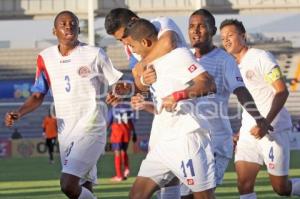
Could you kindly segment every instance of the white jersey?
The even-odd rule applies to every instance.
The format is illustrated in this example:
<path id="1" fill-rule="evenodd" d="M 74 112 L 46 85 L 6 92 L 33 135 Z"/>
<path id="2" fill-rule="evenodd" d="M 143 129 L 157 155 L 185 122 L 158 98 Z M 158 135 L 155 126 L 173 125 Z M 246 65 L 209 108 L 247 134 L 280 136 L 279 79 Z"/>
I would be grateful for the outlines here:
<path id="1" fill-rule="evenodd" d="M 161 109 L 162 99 L 176 91 L 182 90 L 188 87 L 188 82 L 205 71 L 201 65 L 196 61 L 190 51 L 186 48 L 178 48 L 158 59 L 153 62 L 157 77 L 157 80 L 150 88 L 155 106 L 158 111 Z M 195 105 L 195 100 L 182 100 L 177 104 L 176 111 L 171 113 L 164 110 L 154 116 L 151 133 L 152 141 L 149 142 L 153 143 L 159 139 L 161 140 L 178 138 L 181 133 L 188 133 L 200 129 L 200 124 L 194 113 L 194 108 L 189 105 Z M 156 137 L 154 142 L 152 137 Z"/>
<path id="2" fill-rule="evenodd" d="M 58 122 L 58 129 L 60 137 L 79 136 L 89 133 L 90 134 L 106 134 L 106 105 L 100 101 L 99 97 L 107 92 L 108 85 L 113 85 L 123 75 L 114 68 L 110 60 L 102 49 L 97 47 L 92 47 L 81 43 L 67 56 L 62 56 L 59 51 L 57 46 L 50 47 L 41 52 L 38 57 L 37 82 L 40 74 L 44 73 L 46 77 L 48 84 L 52 91 L 56 110 L 56 115 Z"/>
<path id="3" fill-rule="evenodd" d="M 159 17 L 150 20 L 152 24 L 156 27 L 156 29 L 158 32 L 158 39 L 167 31 L 171 31 L 175 32 L 178 37 L 177 43 L 177 47 L 186 47 L 187 45 L 185 41 L 185 39 L 180 29 L 177 25 L 172 19 L 165 17 Z M 131 49 L 128 45 L 125 49 L 125 50 L 129 58 L 131 54 L 139 61 L 141 60 L 141 56 L 135 53 L 134 52 L 133 54 Z"/>
<path id="4" fill-rule="evenodd" d="M 207 72 L 214 77 L 215 82 L 217 90 L 218 91 L 214 94 L 198 98 L 197 109 L 202 118 L 206 119 L 209 124 L 211 132 L 215 152 L 224 156 L 231 158 L 233 149 L 232 148 L 232 130 L 228 116 L 228 103 L 230 94 L 237 88 L 245 86 L 242 79 L 241 75 L 234 58 L 223 50 L 219 48 L 215 48 L 215 49 L 205 55 L 199 59 L 197 59 Z"/>
<path id="5" fill-rule="evenodd" d="M 266 75 L 270 73 L 273 68 L 278 65 L 274 57 L 269 53 L 263 50 L 252 48 L 250 48 L 243 57 L 239 66 L 244 82 L 249 91 L 254 99 L 258 109 L 265 118 L 269 112 L 275 95 L 275 91 L 271 84 L 268 83 L 265 79 Z M 273 121 L 271 125 L 274 127 L 274 132 L 279 132 L 288 129 L 292 127 L 291 119 L 290 115 L 286 109 L 282 108 Z M 256 123 L 252 116 L 248 112 L 244 110 L 242 117 L 242 124 L 241 131 L 249 132 L 249 131 Z"/>

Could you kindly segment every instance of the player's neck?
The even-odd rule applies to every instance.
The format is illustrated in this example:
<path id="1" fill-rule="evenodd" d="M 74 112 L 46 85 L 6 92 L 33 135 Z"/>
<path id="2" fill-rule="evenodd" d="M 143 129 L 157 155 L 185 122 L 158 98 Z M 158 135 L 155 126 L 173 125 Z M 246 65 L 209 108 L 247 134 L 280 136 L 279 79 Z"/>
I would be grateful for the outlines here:
<path id="1" fill-rule="evenodd" d="M 77 40 L 74 42 L 66 44 L 62 43 L 61 42 L 58 46 L 58 49 L 60 53 L 62 56 L 66 56 L 70 55 L 71 52 L 79 45 L 79 41 Z"/>
<path id="2" fill-rule="evenodd" d="M 198 48 L 200 47 L 195 48 L 195 52 L 194 54 L 196 58 L 200 58 L 206 54 L 212 51 L 215 47 L 213 44 L 210 45 L 203 48 Z"/>
<path id="3" fill-rule="evenodd" d="M 239 52 L 235 54 L 234 55 L 235 58 L 238 64 L 240 64 L 242 60 L 242 59 L 247 52 L 248 50 L 248 46 L 243 46 Z"/>

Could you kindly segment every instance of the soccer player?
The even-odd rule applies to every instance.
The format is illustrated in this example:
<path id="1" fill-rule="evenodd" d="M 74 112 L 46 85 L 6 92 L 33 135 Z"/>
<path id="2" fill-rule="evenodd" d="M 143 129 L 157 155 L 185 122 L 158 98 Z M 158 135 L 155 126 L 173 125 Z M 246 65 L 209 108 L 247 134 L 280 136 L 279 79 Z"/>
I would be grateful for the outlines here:
<path id="1" fill-rule="evenodd" d="M 54 163 L 53 153 L 54 151 L 54 146 L 56 145 L 57 139 L 57 121 L 55 117 L 51 115 L 50 109 L 49 112 L 47 116 L 43 119 L 43 125 L 42 123 L 44 137 L 46 138 L 46 143 L 45 143 L 47 147 L 49 156 L 49 163 L 52 164 Z"/>
<path id="2" fill-rule="evenodd" d="M 286 86 L 278 64 L 272 54 L 263 50 L 249 47 L 246 43 L 246 31 L 242 23 L 237 20 L 225 20 L 220 24 L 221 37 L 223 45 L 227 52 L 233 55 L 236 60 L 245 84 L 253 97 L 258 109 L 267 120 L 274 127 L 274 131 L 266 134 L 257 130 L 254 120 L 247 111 L 243 112 L 239 139 L 237 143 L 235 157 L 235 165 L 238 178 L 238 188 L 241 199 L 248 198 L 257 198 L 254 189 L 255 180 L 261 166 L 265 162 L 269 176 L 270 181 L 274 191 L 281 196 L 300 195 L 300 179 L 288 179 L 289 163 L 290 159 L 289 138 L 288 134 L 291 130 L 291 118 L 289 112 L 283 107 L 286 101 L 289 93 Z"/>
<path id="3" fill-rule="evenodd" d="M 131 131 L 132 133 L 132 138 L 133 142 L 136 142 L 136 134 L 133 120 L 134 118 L 134 114 L 130 105 L 130 104 L 125 101 L 124 103 L 120 103 L 112 108 L 109 112 L 109 126 L 111 129 L 110 141 L 112 145 L 112 149 L 114 152 L 114 162 L 116 175 L 110 180 L 118 182 L 126 179 L 129 175 L 130 171 L 129 166 L 129 162 L 127 152 L 128 145 L 131 137 Z M 122 170 L 122 163 L 123 165 L 123 173 Z"/>
<path id="4" fill-rule="evenodd" d="M 135 79 L 135 82 L 138 88 L 143 91 L 148 90 L 150 84 L 154 82 L 156 78 L 155 73 L 151 67 L 144 68 L 154 60 L 158 58 L 169 52 L 177 47 L 187 46 L 183 35 L 179 28 L 174 21 L 169 18 L 165 17 L 160 17 L 150 20 L 155 26 L 158 32 L 158 40 L 157 44 L 153 49 L 148 55 L 142 58 L 137 54 L 133 53 L 124 40 L 124 31 L 127 25 L 130 21 L 135 20 L 139 18 L 135 13 L 128 9 L 124 8 L 117 8 L 112 10 L 105 18 L 105 29 L 108 34 L 113 36 L 124 44 L 125 50 L 129 56 L 130 64 L 130 68 L 132 68 L 132 72 Z"/>
<path id="5" fill-rule="evenodd" d="M 245 87 L 244 83 L 234 58 L 222 49 L 216 47 L 213 43 L 213 37 L 216 33 L 215 20 L 214 16 L 207 9 L 198 9 L 192 13 L 189 19 L 188 34 L 194 55 L 199 62 L 209 74 L 213 76 L 216 83 L 217 90 L 216 94 L 199 98 L 198 105 L 199 114 L 208 121 L 211 132 L 213 146 L 216 165 L 215 164 L 217 185 L 221 185 L 224 177 L 224 173 L 232 156 L 233 151 L 232 136 L 232 131 L 228 114 L 228 103 L 230 94 L 232 93 L 236 95 L 239 101 L 246 109 L 253 118 L 256 118 L 256 124 L 263 130 L 268 130 L 267 127 L 271 128 L 257 110 L 252 97 L 249 92 Z M 181 186 L 181 194 L 182 198 L 192 198 L 191 191 L 185 186 Z"/>
<path id="6" fill-rule="evenodd" d="M 58 125 L 58 135 L 62 168 L 60 184 L 62 190 L 68 198 L 77 199 L 91 199 L 95 198 L 92 192 L 92 186 L 96 181 L 97 177 L 96 164 L 101 154 L 103 153 L 106 142 L 106 122 L 107 112 L 105 112 L 106 106 L 102 104 L 99 98 L 103 95 L 101 88 L 108 84 L 111 85 L 117 82 L 120 78 L 123 75 L 113 67 L 110 60 L 101 48 L 89 46 L 78 41 L 79 27 L 79 21 L 76 15 L 69 11 L 61 11 L 55 18 L 54 23 L 53 34 L 58 38 L 58 45 L 45 49 L 38 55 L 37 62 L 37 68 L 35 84 L 32 89 L 33 93 L 17 111 L 10 112 L 6 114 L 5 122 L 7 126 L 12 126 L 15 121 L 40 106 L 47 92 L 51 88 L 54 100 Z"/>
<path id="7" fill-rule="evenodd" d="M 151 52 L 141 59 L 140 55 L 131 51 L 133 50 L 128 46 L 124 40 L 124 32 L 126 27 L 130 21 L 135 20 L 139 18 L 135 13 L 128 9 L 124 8 L 117 8 L 111 10 L 105 18 L 105 26 L 106 32 L 110 35 L 114 36 L 115 39 L 120 41 L 124 44 L 125 52 L 127 53 L 130 62 L 129 65 L 132 70 L 132 75 L 133 73 L 135 83 L 138 89 L 144 91 L 148 91 L 150 84 L 156 81 L 156 75 L 153 67 L 145 67 L 149 64 L 155 59 L 160 57 L 169 52 L 177 47 L 187 46 L 183 35 L 179 28 L 174 21 L 169 18 L 164 17 L 160 17 L 150 20 L 155 26 L 158 32 L 158 40 L 156 46 L 152 48 Z M 166 188 L 162 188 L 158 193 L 158 198 L 166 199 L 180 197 L 179 187 L 175 185 L 178 181 L 174 180 Z M 113 101 L 113 98 L 108 100 Z"/>
<path id="8" fill-rule="evenodd" d="M 215 92 L 215 85 L 211 77 L 197 62 L 187 48 L 177 48 L 169 53 L 152 62 L 157 75 L 157 81 L 151 85 L 150 90 L 153 96 L 153 101 L 155 105 L 155 113 L 150 136 L 149 147 L 150 149 L 145 160 L 143 161 L 138 175 L 132 187 L 130 194 L 130 199 L 142 199 L 151 198 L 151 195 L 175 176 L 192 189 L 195 198 L 214 198 L 215 178 L 214 160 L 208 131 L 202 127 L 205 127 L 195 113 L 196 105 L 196 97 Z M 140 19 L 129 23 L 125 30 L 124 37 L 125 42 L 128 43 L 134 52 L 144 57 L 157 45 L 157 31 L 154 25 L 150 22 L 144 19 Z"/>

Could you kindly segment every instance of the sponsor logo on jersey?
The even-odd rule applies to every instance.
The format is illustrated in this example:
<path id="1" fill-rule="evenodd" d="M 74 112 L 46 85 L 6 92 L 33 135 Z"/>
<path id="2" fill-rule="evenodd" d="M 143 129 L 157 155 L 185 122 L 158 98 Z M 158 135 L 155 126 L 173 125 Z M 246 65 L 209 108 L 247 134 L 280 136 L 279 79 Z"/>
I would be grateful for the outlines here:
<path id="1" fill-rule="evenodd" d="M 194 64 L 192 64 L 192 65 L 188 67 L 188 69 L 191 73 L 195 71 L 197 68 L 198 67 Z"/>
<path id="2" fill-rule="evenodd" d="M 240 82 L 244 82 L 243 81 L 242 77 L 236 77 L 236 80 Z"/>
<path id="3" fill-rule="evenodd" d="M 255 72 L 251 70 L 247 70 L 249 71 L 246 71 L 246 77 L 248 80 L 252 80 L 255 75 Z"/>
<path id="4" fill-rule="evenodd" d="M 275 164 L 273 163 L 269 163 L 269 169 L 275 169 Z"/>
<path id="5" fill-rule="evenodd" d="M 64 161 L 64 165 L 67 165 L 68 161 L 66 158 Z"/>
<path id="6" fill-rule="evenodd" d="M 187 179 L 187 184 L 190 185 L 194 185 L 194 180 L 192 179 Z"/>
<path id="7" fill-rule="evenodd" d="M 78 71 L 79 76 L 80 76 L 84 78 L 88 76 L 91 72 L 90 68 L 87 66 L 81 66 Z"/>
<path id="8" fill-rule="evenodd" d="M 60 60 L 60 63 L 67 63 L 71 62 L 71 59 L 66 59 L 68 60 Z"/>

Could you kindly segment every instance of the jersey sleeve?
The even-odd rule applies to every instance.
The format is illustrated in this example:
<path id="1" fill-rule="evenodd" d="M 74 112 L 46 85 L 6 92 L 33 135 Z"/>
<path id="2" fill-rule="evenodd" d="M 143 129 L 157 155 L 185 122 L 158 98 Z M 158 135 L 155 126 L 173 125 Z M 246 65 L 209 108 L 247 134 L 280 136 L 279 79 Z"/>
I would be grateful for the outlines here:
<path id="1" fill-rule="evenodd" d="M 123 74 L 114 68 L 114 67 L 111 61 L 103 50 L 100 47 L 98 58 L 99 58 L 98 62 L 102 70 L 104 76 L 107 81 L 108 81 L 109 85 L 113 85 L 115 83 L 120 79 Z"/>
<path id="2" fill-rule="evenodd" d="M 259 62 L 260 70 L 264 76 L 267 75 L 272 72 L 273 69 L 277 66 L 278 66 L 278 64 L 275 58 L 271 53 L 264 51 L 260 53 L 259 58 Z"/>
<path id="3" fill-rule="evenodd" d="M 33 86 L 31 88 L 31 92 L 36 93 L 34 92 L 40 93 L 47 94 L 48 91 L 50 86 L 50 79 L 48 73 L 47 73 L 45 65 L 43 59 L 41 55 L 39 55 L 37 59 L 37 66 L 36 71 L 35 82 Z"/>
<path id="4" fill-rule="evenodd" d="M 242 76 L 241 77 L 240 71 L 234 59 L 232 58 L 233 59 L 229 59 L 225 62 L 224 71 L 224 85 L 226 89 L 232 93 L 233 93 L 234 90 L 239 87 L 245 87 Z"/>
<path id="5" fill-rule="evenodd" d="M 178 47 L 182 47 L 187 46 L 183 35 L 180 29 L 172 19 L 165 17 L 159 17 L 150 21 L 155 26 L 157 31 L 158 31 L 158 40 L 165 32 L 170 31 L 172 31 L 176 33 L 177 36 L 179 41 L 177 42 L 178 46 Z"/>

